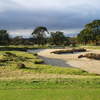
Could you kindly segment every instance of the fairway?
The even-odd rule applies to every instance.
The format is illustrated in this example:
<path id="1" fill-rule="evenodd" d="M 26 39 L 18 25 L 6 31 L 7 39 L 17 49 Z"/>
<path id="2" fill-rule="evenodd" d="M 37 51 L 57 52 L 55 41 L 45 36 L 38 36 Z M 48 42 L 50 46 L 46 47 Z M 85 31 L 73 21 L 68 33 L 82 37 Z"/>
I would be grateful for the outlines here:
<path id="1" fill-rule="evenodd" d="M 36 80 L 38 81 L 32 80 L 26 80 L 28 81 L 23 80 L 11 81 L 12 80 L 6 81 L 0 81 L 0 100 L 100 100 L 99 97 L 100 99 L 100 79 L 98 78 L 94 78 L 88 79 L 90 78 L 77 79 L 73 78 L 70 78 L 66 79 L 53 79 L 46 81 L 40 80 L 42 81 Z"/>
<path id="2" fill-rule="evenodd" d="M 100 92 L 100 89 L 17 89 L 13 90 L 0 90 L 0 100 L 100 100 L 100 94 L 99 96 Z"/>

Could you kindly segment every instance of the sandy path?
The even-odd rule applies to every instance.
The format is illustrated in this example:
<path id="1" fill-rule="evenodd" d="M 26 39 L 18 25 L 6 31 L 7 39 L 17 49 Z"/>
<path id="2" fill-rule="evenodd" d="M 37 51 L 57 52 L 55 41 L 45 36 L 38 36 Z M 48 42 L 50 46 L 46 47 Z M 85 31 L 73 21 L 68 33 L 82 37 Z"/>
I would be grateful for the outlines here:
<path id="1" fill-rule="evenodd" d="M 100 50 L 89 50 L 86 52 L 79 53 L 73 54 L 51 54 L 52 51 L 58 50 L 60 49 L 48 49 L 41 51 L 37 54 L 39 54 L 39 56 L 43 57 L 43 59 L 47 62 L 45 63 L 53 65 L 64 66 L 69 67 L 70 66 L 83 69 L 89 72 L 94 73 L 100 74 L 100 61 L 94 60 L 89 59 L 85 58 L 78 59 L 78 56 L 82 54 L 91 53 L 91 52 L 94 53 L 99 53 L 100 55 Z M 55 59 L 61 59 L 59 60 L 53 60 Z"/>

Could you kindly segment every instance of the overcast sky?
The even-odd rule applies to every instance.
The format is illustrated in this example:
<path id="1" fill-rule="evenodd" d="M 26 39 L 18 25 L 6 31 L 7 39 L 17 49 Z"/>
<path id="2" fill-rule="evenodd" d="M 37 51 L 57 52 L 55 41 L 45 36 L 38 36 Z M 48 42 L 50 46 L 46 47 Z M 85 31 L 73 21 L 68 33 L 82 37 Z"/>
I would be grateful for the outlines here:
<path id="1" fill-rule="evenodd" d="M 10 33 L 14 35 L 18 35 L 21 34 L 25 36 L 29 36 L 29 35 L 36 26 L 46 26 L 50 31 L 55 30 L 55 31 L 58 30 L 64 31 L 66 33 L 75 33 L 80 31 L 83 27 L 83 26 L 91 21 L 96 19 L 100 19 L 100 0 L 0 0 L 0 29 L 5 29 L 9 30 Z"/>

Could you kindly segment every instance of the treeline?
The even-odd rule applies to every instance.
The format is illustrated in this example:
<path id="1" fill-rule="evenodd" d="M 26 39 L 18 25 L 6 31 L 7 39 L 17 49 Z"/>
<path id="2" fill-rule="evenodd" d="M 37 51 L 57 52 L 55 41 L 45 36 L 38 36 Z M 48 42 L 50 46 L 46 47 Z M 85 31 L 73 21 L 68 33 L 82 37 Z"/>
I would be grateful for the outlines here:
<path id="1" fill-rule="evenodd" d="M 46 27 L 40 26 L 38 27 L 36 27 L 32 33 L 30 34 L 32 34 L 32 38 L 24 38 L 21 36 L 17 36 L 13 38 L 10 37 L 8 32 L 6 31 L 8 30 L 0 30 L 0 45 L 37 45 L 35 44 L 40 45 L 47 45 L 45 44 L 52 45 L 61 45 L 65 46 L 67 45 L 74 44 L 73 39 L 73 38 L 66 37 L 63 32 L 58 31 L 56 32 L 49 32 Z"/>
<path id="2" fill-rule="evenodd" d="M 82 44 L 86 45 L 89 44 L 96 45 L 100 45 L 100 20 L 94 20 L 94 21 L 90 23 L 85 25 L 85 28 L 76 36 L 78 37 L 66 37 L 63 32 L 58 31 L 54 32 L 49 32 L 47 28 L 42 26 L 36 27 L 31 34 L 32 34 L 32 38 L 23 38 L 22 36 L 18 36 L 13 38 L 10 37 L 8 32 L 6 31 L 8 30 L 0 30 L 0 45 L 36 45 L 34 44 L 41 45 L 47 45 L 45 44 L 54 45 L 59 45 L 68 46 L 70 45 L 75 46 L 77 44 Z"/>
<path id="3" fill-rule="evenodd" d="M 90 23 L 85 25 L 85 27 L 80 33 L 80 35 L 79 33 L 77 37 L 78 43 L 86 45 L 87 44 L 100 45 L 100 20 L 95 20 Z"/>

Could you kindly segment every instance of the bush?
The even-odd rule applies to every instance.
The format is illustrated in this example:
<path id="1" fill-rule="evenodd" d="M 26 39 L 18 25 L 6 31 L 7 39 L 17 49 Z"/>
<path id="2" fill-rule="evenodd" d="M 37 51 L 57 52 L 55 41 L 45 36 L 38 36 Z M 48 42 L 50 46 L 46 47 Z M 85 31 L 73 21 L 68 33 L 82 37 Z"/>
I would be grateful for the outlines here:
<path id="1" fill-rule="evenodd" d="M 8 61 L 7 59 L 0 59 L 0 63 L 4 63 Z"/>
<path id="2" fill-rule="evenodd" d="M 5 52 L 5 56 L 9 56 L 10 58 L 10 56 L 15 57 L 17 57 L 16 54 L 14 54 L 10 52 Z"/>
<path id="3" fill-rule="evenodd" d="M 100 60 L 100 54 L 90 53 L 86 53 L 88 54 L 78 56 L 78 58 L 86 57 L 87 58 L 91 59 Z"/>
<path id="4" fill-rule="evenodd" d="M 37 53 L 33 53 L 33 56 L 38 56 L 38 54 Z"/>
<path id="5" fill-rule="evenodd" d="M 13 58 L 9 56 L 5 53 L 1 55 L 0 56 L 0 62 L 2 63 L 3 62 L 4 63 L 8 61 L 11 61 L 12 59 Z"/>
<path id="6" fill-rule="evenodd" d="M 58 54 L 69 53 L 82 52 L 86 52 L 86 49 L 82 48 L 78 48 L 80 49 L 75 49 L 63 50 L 59 50 L 51 52 L 52 53 Z"/>
<path id="7" fill-rule="evenodd" d="M 43 64 L 45 62 L 43 60 L 39 59 L 37 60 L 36 61 L 35 59 L 34 64 Z"/>
<path id="8" fill-rule="evenodd" d="M 79 55 L 78 58 L 80 58 L 85 57 L 83 55 Z"/>
<path id="9" fill-rule="evenodd" d="M 82 48 L 78 48 L 80 49 L 72 49 L 73 52 L 86 52 L 86 49 Z"/>
<path id="10" fill-rule="evenodd" d="M 17 64 L 17 67 L 20 69 L 22 69 L 26 68 L 25 64 L 21 63 Z"/>

